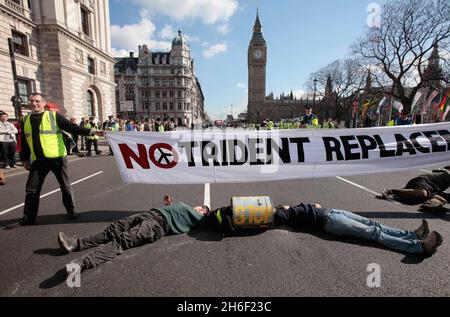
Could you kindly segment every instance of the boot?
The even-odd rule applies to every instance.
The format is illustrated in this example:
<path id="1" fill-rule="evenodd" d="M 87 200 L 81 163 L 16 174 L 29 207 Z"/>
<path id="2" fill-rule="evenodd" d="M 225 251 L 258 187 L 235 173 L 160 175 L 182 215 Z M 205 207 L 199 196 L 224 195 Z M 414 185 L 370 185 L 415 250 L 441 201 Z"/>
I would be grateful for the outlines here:
<path id="1" fill-rule="evenodd" d="M 78 240 L 76 237 L 71 237 L 73 238 L 68 237 L 62 232 L 61 231 L 58 235 L 58 242 L 61 248 L 62 249 L 68 253 L 70 253 L 78 250 L 79 249 L 79 245 Z"/>
<path id="2" fill-rule="evenodd" d="M 443 243 L 443 239 L 441 235 L 440 234 L 436 232 L 432 232 L 427 238 L 421 241 L 423 248 L 423 253 L 426 254 L 434 254 L 437 250 L 438 247 Z"/>

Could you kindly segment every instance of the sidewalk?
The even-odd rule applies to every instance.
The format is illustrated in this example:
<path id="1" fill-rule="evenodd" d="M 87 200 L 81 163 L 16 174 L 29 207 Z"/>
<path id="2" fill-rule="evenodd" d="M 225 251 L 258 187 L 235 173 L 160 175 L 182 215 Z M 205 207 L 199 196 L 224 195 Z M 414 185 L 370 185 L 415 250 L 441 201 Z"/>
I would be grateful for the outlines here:
<path id="1" fill-rule="evenodd" d="M 4 173 L 6 177 L 11 176 L 19 175 L 21 174 L 28 173 L 23 167 L 23 165 L 20 159 L 19 153 L 16 153 L 16 155 L 17 169 L 1 169 Z M 100 155 L 96 155 L 94 150 L 92 150 L 92 157 L 101 156 L 108 156 L 109 154 L 109 147 L 107 142 L 104 138 L 100 138 L 98 142 L 98 148 L 101 152 L 101 154 Z M 72 154 L 67 156 L 67 158 L 69 162 L 77 159 L 84 158 L 88 159 L 90 158 L 86 156 L 87 151 L 80 151 L 80 153 L 78 154 Z M 80 145 L 78 145 L 78 148 L 80 148 Z"/>

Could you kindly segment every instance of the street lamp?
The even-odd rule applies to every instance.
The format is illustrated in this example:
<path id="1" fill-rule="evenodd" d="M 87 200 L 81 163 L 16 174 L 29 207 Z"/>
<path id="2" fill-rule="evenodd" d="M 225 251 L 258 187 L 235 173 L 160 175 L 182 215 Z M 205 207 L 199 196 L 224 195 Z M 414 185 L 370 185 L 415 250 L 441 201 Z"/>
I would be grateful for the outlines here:
<path id="1" fill-rule="evenodd" d="M 314 87 L 313 102 L 313 108 L 314 110 L 313 111 L 317 110 L 315 108 L 316 93 L 316 89 L 317 83 L 318 81 L 316 77 L 313 81 L 314 83 Z"/>
<path id="2" fill-rule="evenodd" d="M 149 82 L 149 68 L 148 64 L 149 60 L 148 59 L 148 55 L 146 60 L 147 78 L 146 86 L 147 96 L 147 119 L 150 119 L 150 99 Z"/>
<path id="3" fill-rule="evenodd" d="M 12 38 L 8 38 L 8 43 L 10 55 L 14 85 L 15 94 L 11 97 L 11 101 L 15 111 L 15 117 L 18 118 L 22 116 L 22 104 L 23 100 L 20 96 L 19 89 L 19 85 L 17 75 L 15 54 L 13 40 Z"/>

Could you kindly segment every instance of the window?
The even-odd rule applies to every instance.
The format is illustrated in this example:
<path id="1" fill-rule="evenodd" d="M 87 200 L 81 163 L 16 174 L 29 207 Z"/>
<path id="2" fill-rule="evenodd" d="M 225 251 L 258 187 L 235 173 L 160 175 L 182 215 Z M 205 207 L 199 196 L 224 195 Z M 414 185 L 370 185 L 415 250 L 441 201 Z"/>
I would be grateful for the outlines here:
<path id="1" fill-rule="evenodd" d="M 158 102 L 156 102 L 156 110 L 159 111 L 160 111 L 160 103 Z"/>
<path id="2" fill-rule="evenodd" d="M 162 94 L 162 98 L 165 99 L 167 98 L 167 91 L 163 91 Z"/>
<path id="3" fill-rule="evenodd" d="M 90 74 L 95 74 L 95 63 L 93 58 L 89 57 L 88 56 L 87 62 L 88 60 L 88 70 Z"/>
<path id="4" fill-rule="evenodd" d="M 85 8 L 81 7 L 81 21 L 82 31 L 86 36 L 90 36 L 89 23 L 89 13 Z"/>
<path id="5" fill-rule="evenodd" d="M 178 110 L 182 110 L 182 103 L 180 102 L 178 102 Z"/>
<path id="6" fill-rule="evenodd" d="M 12 36 L 14 51 L 15 53 L 26 56 L 29 56 L 27 42 L 27 37 L 23 34 L 19 33 L 15 31 L 12 31 Z"/>
<path id="7" fill-rule="evenodd" d="M 28 99 L 30 95 L 32 92 L 31 85 L 32 87 L 31 82 L 30 80 L 22 79 L 18 79 L 19 94 L 22 100 L 23 105 L 24 104 L 28 104 Z"/>
<path id="8" fill-rule="evenodd" d="M 178 98 L 181 99 L 182 97 L 182 93 L 183 92 L 179 91 L 177 93 Z"/>
<path id="9" fill-rule="evenodd" d="M 169 107 L 170 105 L 170 110 L 173 111 L 174 109 L 174 103 L 172 102 L 170 102 Z"/>
<path id="10" fill-rule="evenodd" d="M 160 98 L 160 91 L 156 91 L 155 94 L 155 98 Z"/>
<path id="11" fill-rule="evenodd" d="M 91 91 L 87 91 L 87 105 L 88 107 L 87 112 L 88 116 L 95 116 L 94 100 L 94 96 L 92 92 Z"/>
<path id="12" fill-rule="evenodd" d="M 169 98 L 174 98 L 174 91 L 170 91 L 169 96 L 171 97 Z"/>
<path id="13" fill-rule="evenodd" d="M 165 102 L 163 102 L 163 110 L 167 110 L 167 103 Z"/>

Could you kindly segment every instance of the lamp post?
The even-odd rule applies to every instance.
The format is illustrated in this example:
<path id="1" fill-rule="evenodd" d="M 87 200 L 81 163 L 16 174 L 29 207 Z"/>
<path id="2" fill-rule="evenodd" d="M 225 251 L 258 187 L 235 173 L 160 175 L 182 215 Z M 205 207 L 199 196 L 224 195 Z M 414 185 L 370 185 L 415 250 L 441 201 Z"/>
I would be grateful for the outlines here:
<path id="1" fill-rule="evenodd" d="M 314 82 L 314 86 L 313 101 L 313 111 L 316 111 L 315 107 L 316 93 L 316 89 L 317 83 L 318 81 L 316 77 L 313 81 Z"/>
<path id="2" fill-rule="evenodd" d="M 23 100 L 20 96 L 19 89 L 19 85 L 17 77 L 16 64 L 13 40 L 12 38 L 8 38 L 8 43 L 9 47 L 13 78 L 14 84 L 15 94 L 11 97 L 11 101 L 14 109 L 15 111 L 15 117 L 19 119 L 22 115 L 22 104 Z"/>

